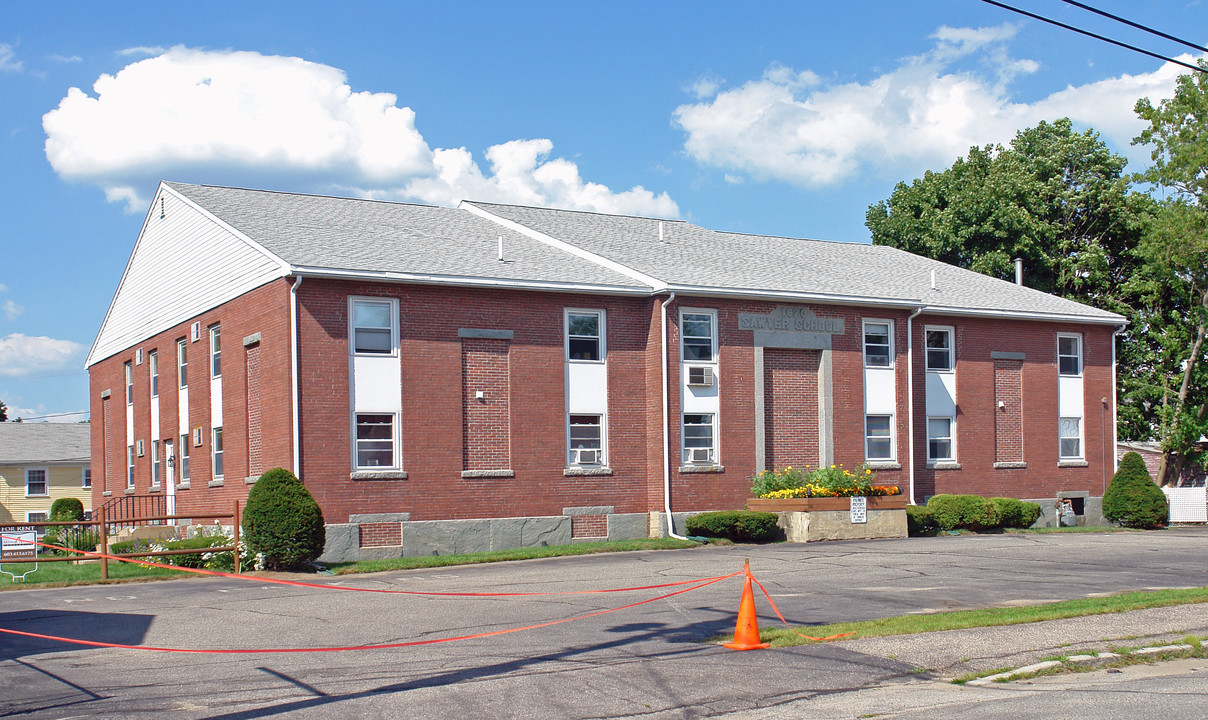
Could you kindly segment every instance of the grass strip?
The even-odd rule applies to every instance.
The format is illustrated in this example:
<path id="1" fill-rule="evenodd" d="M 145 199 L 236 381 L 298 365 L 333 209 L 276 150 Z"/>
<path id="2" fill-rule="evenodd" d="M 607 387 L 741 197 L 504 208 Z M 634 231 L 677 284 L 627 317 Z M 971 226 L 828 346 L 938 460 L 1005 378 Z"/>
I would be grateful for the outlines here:
<path id="1" fill-rule="evenodd" d="M 17 581 L 7 575 L 0 575 L 0 590 L 20 589 L 28 587 L 49 588 L 88 584 L 102 584 L 106 582 L 122 582 L 179 578 L 187 574 L 179 571 L 115 561 L 109 563 L 109 581 L 102 580 L 100 563 L 96 560 L 77 563 L 62 562 L 42 563 L 22 581 Z M 4 563 L 4 571 L 20 575 L 33 567 L 33 563 Z"/>
<path id="2" fill-rule="evenodd" d="M 619 541 L 590 542 L 531 548 L 520 548 L 490 552 L 381 559 L 329 564 L 327 569 L 338 575 L 439 567 L 590 554 L 647 550 L 666 550 L 699 547 L 699 543 L 671 538 L 656 538 Z"/>
<path id="3" fill-rule="evenodd" d="M 806 626 L 798 628 L 809 635 L 819 637 L 850 633 L 845 639 L 902 635 L 962 629 L 1020 624 L 1092 615 L 1118 613 L 1142 609 L 1208 602 L 1208 586 L 1199 588 L 1127 592 L 1104 597 L 1085 598 L 1021 607 L 992 608 L 890 617 L 871 620 Z M 762 642 L 771 642 L 774 648 L 814 643 L 785 628 L 768 628 L 760 632 Z"/>

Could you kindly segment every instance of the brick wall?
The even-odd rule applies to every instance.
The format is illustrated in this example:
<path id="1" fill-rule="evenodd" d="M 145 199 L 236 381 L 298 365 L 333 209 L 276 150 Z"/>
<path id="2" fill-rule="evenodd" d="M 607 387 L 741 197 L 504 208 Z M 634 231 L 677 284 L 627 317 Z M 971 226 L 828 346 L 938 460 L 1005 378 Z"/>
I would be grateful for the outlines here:
<path id="1" fill-rule="evenodd" d="M 787 466 L 802 468 L 819 465 L 818 376 L 821 351 L 815 350 L 769 349 L 764 350 L 765 427 L 766 467 L 770 469 L 781 469 Z"/>
<path id="2" fill-rule="evenodd" d="M 509 401 L 509 341 L 501 339 L 468 339 L 462 339 L 462 383 L 463 439 L 462 443 L 463 465 L 464 470 L 500 470 L 510 468 L 510 441 L 511 415 Z"/>

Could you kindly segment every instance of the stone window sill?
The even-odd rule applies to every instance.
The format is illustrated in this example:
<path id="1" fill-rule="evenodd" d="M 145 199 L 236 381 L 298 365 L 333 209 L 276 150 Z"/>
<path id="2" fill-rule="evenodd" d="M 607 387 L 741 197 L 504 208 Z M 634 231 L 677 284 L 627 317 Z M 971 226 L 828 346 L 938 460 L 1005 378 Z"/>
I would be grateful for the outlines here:
<path id="1" fill-rule="evenodd" d="M 1069 459 L 1067 460 L 1060 460 L 1058 463 L 1058 467 L 1088 467 L 1089 463 L 1085 460 Z"/>
<path id="2" fill-rule="evenodd" d="M 157 484 L 149 487 L 148 492 L 151 493 L 156 493 L 162 491 L 162 486 Z"/>
<path id="3" fill-rule="evenodd" d="M 108 491 L 106 490 L 101 493 L 103 497 L 108 497 L 112 496 L 112 491 Z"/>
<path id="4" fill-rule="evenodd" d="M 176 484 L 176 490 L 186 490 L 190 488 L 190 484 L 189 481 L 184 481 Z"/>
<path id="5" fill-rule="evenodd" d="M 568 477 L 581 476 L 609 476 L 613 475 L 613 470 L 609 467 L 604 466 L 596 467 L 580 467 L 574 466 L 565 468 L 563 474 Z"/>
<path id="6" fill-rule="evenodd" d="M 514 477 L 514 472 L 510 469 L 497 469 L 493 470 L 469 470 L 461 472 L 461 478 L 510 478 Z"/>
<path id="7" fill-rule="evenodd" d="M 992 465 L 994 469 L 1026 469 L 1028 463 L 1024 462 L 996 462 Z"/>
<path id="8" fill-rule="evenodd" d="M 126 488 L 123 492 L 127 495 L 132 495 L 136 493 L 136 490 L 133 488 Z"/>
<path id="9" fill-rule="evenodd" d="M 931 462 L 927 463 L 926 468 L 934 470 L 959 470 L 963 468 L 960 463 L 952 461 L 940 461 L 938 462 Z"/>
<path id="10" fill-rule="evenodd" d="M 350 473 L 350 480 L 406 480 L 408 476 L 407 472 L 400 470 L 377 471 L 359 470 Z M 252 478 L 252 483 L 256 480 Z"/>
<path id="11" fill-rule="evenodd" d="M 218 478 L 212 480 L 208 482 L 208 487 L 221 487 L 225 485 L 225 481 L 224 478 Z"/>
<path id="12" fill-rule="evenodd" d="M 725 466 L 713 464 L 703 464 L 699 465 L 681 465 L 678 469 L 680 473 L 690 474 L 707 473 L 721 473 L 725 471 Z"/>
<path id="13" fill-rule="evenodd" d="M 899 462 L 893 461 L 866 461 L 865 466 L 870 469 L 875 470 L 900 470 L 902 466 Z"/>
<path id="14" fill-rule="evenodd" d="M 258 476 L 250 476 L 245 478 L 244 483 L 248 485 L 254 484 L 258 480 Z"/>

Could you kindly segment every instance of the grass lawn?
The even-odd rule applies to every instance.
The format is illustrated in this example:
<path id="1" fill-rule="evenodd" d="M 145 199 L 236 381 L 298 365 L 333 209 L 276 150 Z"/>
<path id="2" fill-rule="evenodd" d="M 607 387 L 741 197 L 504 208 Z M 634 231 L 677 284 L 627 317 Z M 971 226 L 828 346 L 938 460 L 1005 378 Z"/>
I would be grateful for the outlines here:
<path id="1" fill-rule="evenodd" d="M 1199 588 L 1128 592 L 1106 597 L 1087 598 L 1021 607 L 995 608 L 882 618 L 874 620 L 799 627 L 799 631 L 814 638 L 845 634 L 845 639 L 911 634 L 969 628 L 1011 625 L 1082 616 L 1124 612 L 1141 609 L 1208 602 L 1208 586 Z M 761 640 L 777 647 L 807 644 L 815 642 L 801 637 L 786 627 L 760 631 Z M 726 640 L 733 636 L 722 636 Z"/>
<path id="2" fill-rule="evenodd" d="M 101 580 L 101 567 L 98 561 L 90 561 L 77 564 L 69 562 L 59 562 L 39 563 L 36 570 L 28 573 L 23 582 L 17 581 L 5 574 L 0 574 L 0 590 L 19 589 L 29 587 L 60 587 L 82 584 L 99 584 L 106 581 Z M 109 566 L 110 582 L 177 578 L 186 575 L 183 572 L 116 561 L 110 561 Z M 34 567 L 32 563 L 4 563 L 3 569 L 18 576 Z"/>

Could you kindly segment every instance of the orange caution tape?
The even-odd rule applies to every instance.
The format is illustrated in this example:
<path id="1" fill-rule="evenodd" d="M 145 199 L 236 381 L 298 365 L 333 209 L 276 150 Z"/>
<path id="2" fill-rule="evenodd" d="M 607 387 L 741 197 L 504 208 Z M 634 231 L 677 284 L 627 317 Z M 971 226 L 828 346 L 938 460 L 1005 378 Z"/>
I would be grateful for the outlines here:
<path id="1" fill-rule="evenodd" d="M 787 629 L 802 638 L 814 641 L 828 641 L 844 637 L 855 634 L 854 632 L 839 634 L 823 637 L 815 637 L 799 632 L 793 628 L 789 627 Z M 788 622 L 781 613 L 764 586 L 751 574 L 751 578 L 764 594 L 772 608 L 781 621 L 788 625 Z"/>

